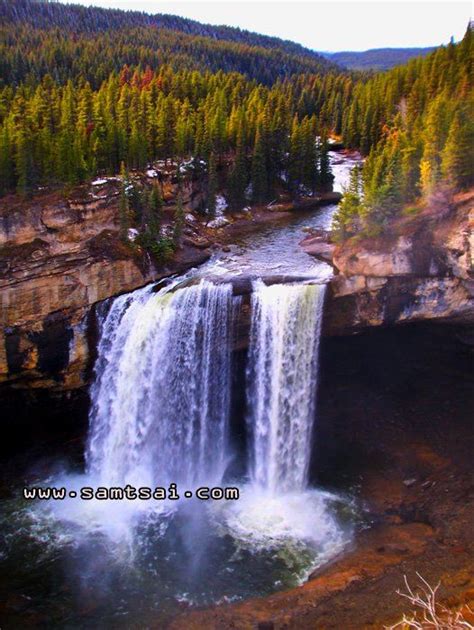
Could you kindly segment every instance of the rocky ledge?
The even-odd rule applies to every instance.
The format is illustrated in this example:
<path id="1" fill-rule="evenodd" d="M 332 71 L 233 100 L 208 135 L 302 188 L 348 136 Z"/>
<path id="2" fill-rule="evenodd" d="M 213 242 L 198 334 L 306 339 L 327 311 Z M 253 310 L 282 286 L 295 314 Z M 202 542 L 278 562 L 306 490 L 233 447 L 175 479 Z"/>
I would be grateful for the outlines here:
<path id="1" fill-rule="evenodd" d="M 234 242 L 239 236 L 256 230 L 268 223 L 288 219 L 292 212 L 337 201 L 340 193 L 327 192 L 308 199 L 292 200 L 284 195 L 267 206 L 247 208 L 241 212 L 226 215 L 209 222 L 196 211 L 205 205 L 206 185 L 202 178 L 183 175 L 181 182 L 181 194 L 186 216 L 181 246 L 166 265 L 156 266 L 147 254 L 137 246 L 124 244 L 119 237 L 119 201 L 120 180 L 115 177 L 103 178 L 76 188 L 67 197 L 55 190 L 38 192 L 30 199 L 23 199 L 13 194 L 0 200 L 0 282 L 1 300 L 0 383 L 19 388 L 38 388 L 61 392 L 80 388 L 88 383 L 96 345 L 93 314 L 95 305 L 103 300 L 138 288 L 146 284 L 189 269 L 206 261 L 211 256 L 211 247 Z M 178 191 L 173 164 L 132 176 L 143 183 L 159 180 L 164 198 L 163 227 L 167 229 L 173 218 Z"/>
<path id="2" fill-rule="evenodd" d="M 330 335 L 352 334 L 369 327 L 400 324 L 424 320 L 432 320 L 437 322 L 470 325 L 474 323 L 474 286 L 473 263 L 474 240 L 472 228 L 474 223 L 474 190 L 456 196 L 452 204 L 441 209 L 425 208 L 410 216 L 405 216 L 390 226 L 381 237 L 371 239 L 355 237 L 337 245 L 331 243 L 329 234 L 321 232 L 311 234 L 301 243 L 306 252 L 334 265 L 335 274 L 331 282 L 325 313 L 325 332 Z"/>
<path id="3" fill-rule="evenodd" d="M 115 177 L 78 188 L 68 199 L 56 192 L 38 194 L 28 201 L 14 196 L 3 198 L 0 207 L 0 280 L 2 337 L 0 341 L 0 382 L 7 382 L 13 385 L 54 389 L 74 389 L 83 385 L 90 358 L 89 345 L 89 317 L 94 304 L 113 296 L 135 289 L 161 277 L 182 271 L 207 259 L 210 254 L 207 248 L 211 243 L 201 234 L 196 221 L 191 217 L 184 231 L 183 245 L 167 268 L 157 269 L 147 254 L 138 248 L 125 245 L 119 237 L 118 184 Z M 194 181 L 184 183 L 183 200 L 187 211 L 192 211 L 203 195 Z M 171 183 L 164 181 L 165 215 L 173 215 L 176 193 Z"/>

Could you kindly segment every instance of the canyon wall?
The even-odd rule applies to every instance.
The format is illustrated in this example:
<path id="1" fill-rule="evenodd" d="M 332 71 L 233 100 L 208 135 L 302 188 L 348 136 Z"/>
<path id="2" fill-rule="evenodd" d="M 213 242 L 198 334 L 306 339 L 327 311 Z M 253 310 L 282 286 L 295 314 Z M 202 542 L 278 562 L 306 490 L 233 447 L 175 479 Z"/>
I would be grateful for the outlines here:
<path id="1" fill-rule="evenodd" d="M 474 324 L 474 276 L 473 263 L 474 241 L 473 231 L 474 219 L 474 191 L 456 196 L 453 204 L 439 209 L 427 208 L 414 217 L 404 217 L 385 230 L 383 236 L 375 238 L 353 238 L 337 246 L 331 245 L 323 235 L 310 236 L 302 243 L 307 252 L 333 263 L 335 274 L 330 284 L 325 314 L 325 333 L 331 335 L 351 334 L 373 326 L 388 326 L 420 321 L 470 325 Z"/>
<path id="2" fill-rule="evenodd" d="M 125 245 L 119 238 L 119 214 L 118 207 L 119 183 L 116 178 L 107 178 L 77 189 L 70 198 L 54 193 L 37 194 L 33 199 L 25 200 L 12 196 L 2 199 L 0 210 L 0 284 L 1 304 L 0 381 L 15 386 L 66 390 L 81 387 L 88 375 L 90 354 L 89 349 L 90 317 L 95 304 L 112 296 L 127 292 L 166 275 L 180 271 L 209 257 L 194 226 L 185 227 L 184 245 L 175 258 L 166 268 L 157 270 L 147 254 L 138 248 Z M 198 183 L 186 178 L 183 183 L 183 202 L 187 212 L 202 203 L 203 193 Z M 173 214 L 177 185 L 168 177 L 162 183 L 166 213 Z"/>
<path id="3" fill-rule="evenodd" d="M 54 193 L 36 195 L 33 200 L 21 200 L 17 197 L 3 198 L 0 208 L 0 277 L 2 328 L 0 343 L 0 382 L 18 388 L 41 388 L 59 392 L 75 390 L 84 386 L 90 377 L 95 345 L 94 306 L 99 302 L 200 263 L 209 258 L 208 241 L 200 223 L 188 215 L 182 247 L 173 261 L 164 268 L 157 269 L 147 255 L 139 249 L 125 245 L 119 240 L 118 183 L 111 178 L 77 190 L 69 199 Z M 404 218 L 385 231 L 383 237 L 368 239 L 352 239 L 336 246 L 330 243 L 327 235 L 311 235 L 301 243 L 307 252 L 332 263 L 335 271 L 327 293 L 324 324 L 324 335 L 348 335 L 376 326 L 388 326 L 424 320 L 467 325 L 474 323 L 474 281 L 472 263 L 473 249 L 474 195 L 473 191 L 458 196 L 454 205 L 440 209 L 423 211 L 416 216 Z M 243 348 L 248 344 L 250 280 L 235 278 L 233 293 L 243 295 L 243 304 L 237 328 L 236 348 Z M 187 212 L 193 210 L 204 200 L 200 184 L 190 179 L 184 182 L 184 201 Z M 164 182 L 165 213 L 173 214 L 177 188 L 169 178 Z M 285 282 L 285 277 L 274 277 L 267 282 Z"/>

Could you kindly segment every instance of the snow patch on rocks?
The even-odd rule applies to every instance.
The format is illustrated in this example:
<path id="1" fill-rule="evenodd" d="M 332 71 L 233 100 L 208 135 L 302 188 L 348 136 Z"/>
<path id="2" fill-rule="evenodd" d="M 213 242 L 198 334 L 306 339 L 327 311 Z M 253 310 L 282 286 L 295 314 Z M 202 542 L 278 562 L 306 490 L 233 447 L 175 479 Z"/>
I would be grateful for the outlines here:
<path id="1" fill-rule="evenodd" d="M 223 216 L 219 216 L 211 221 L 207 224 L 207 227 L 215 229 L 216 228 L 220 228 L 230 223 L 228 219 Z"/>
<path id="2" fill-rule="evenodd" d="M 134 242 L 138 236 L 139 234 L 138 230 L 134 228 L 129 228 L 127 232 L 127 236 L 129 241 Z"/>
<path id="3" fill-rule="evenodd" d="M 220 194 L 216 196 L 216 203 L 215 214 L 216 218 L 218 217 L 222 217 L 228 207 L 228 203 L 223 195 Z"/>

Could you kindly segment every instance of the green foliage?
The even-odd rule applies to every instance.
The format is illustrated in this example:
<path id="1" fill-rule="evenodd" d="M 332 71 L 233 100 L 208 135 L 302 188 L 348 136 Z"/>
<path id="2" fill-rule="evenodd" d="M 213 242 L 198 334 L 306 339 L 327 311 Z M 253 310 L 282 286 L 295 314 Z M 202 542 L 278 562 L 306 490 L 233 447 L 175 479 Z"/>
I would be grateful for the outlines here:
<path id="1" fill-rule="evenodd" d="M 318 183 L 319 187 L 324 190 L 331 189 L 334 181 L 334 176 L 331 170 L 328 152 L 328 146 L 326 141 L 324 141 L 319 145 L 318 156 L 319 160 Z"/>
<path id="2" fill-rule="evenodd" d="M 460 108 L 455 114 L 450 126 L 449 131 L 445 145 L 441 155 L 441 172 L 443 179 L 456 188 L 461 188 L 466 187 L 474 183 L 474 121 L 472 115 L 473 110 L 467 111 Z"/>
<path id="3" fill-rule="evenodd" d="M 250 178 L 260 202 L 265 201 L 280 181 L 282 173 L 294 172 L 295 190 L 300 184 L 312 191 L 318 186 L 318 157 L 315 146 L 316 133 L 319 126 L 316 110 L 307 87 L 309 81 L 318 92 L 339 85 L 339 79 L 305 77 L 269 88 L 254 83 L 235 73 L 202 73 L 186 70 L 177 72 L 163 64 L 157 72 L 124 66 L 120 75 L 113 73 L 96 90 L 80 76 L 63 86 L 47 75 L 37 84 L 0 88 L 0 164 L 3 192 L 17 188 L 24 192 L 34 191 L 35 186 L 49 184 L 67 184 L 72 186 L 99 174 L 115 174 L 123 161 L 128 169 L 141 170 L 156 159 L 182 161 L 190 156 L 209 161 L 212 154 L 221 168 L 231 155 L 235 160 L 228 182 L 232 207 L 239 208 L 245 203 L 244 192 Z"/>
<path id="4" fill-rule="evenodd" d="M 149 250 L 149 244 L 157 241 L 160 237 L 160 226 L 162 215 L 163 202 L 160 188 L 157 184 L 153 184 L 149 190 L 143 190 L 140 196 L 140 200 L 142 204 L 142 208 L 140 217 L 136 217 L 140 224 L 140 231 L 141 235 L 147 238 L 147 247 Z"/>
<path id="5" fill-rule="evenodd" d="M 472 28 L 468 28 L 464 39 L 458 44 L 440 48 L 424 59 L 418 59 L 383 75 L 379 75 L 356 88 L 348 117 L 344 124 L 344 135 L 350 143 L 361 143 L 365 150 L 370 150 L 363 169 L 363 205 L 350 188 L 346 193 L 336 218 L 336 233 L 341 239 L 360 230 L 367 235 L 374 235 L 386 228 L 392 218 L 400 213 L 405 205 L 414 202 L 421 194 L 424 202 L 431 203 L 439 190 L 455 192 L 474 184 L 474 122 L 472 116 L 474 109 L 474 94 L 471 72 L 474 48 Z"/>
<path id="6" fill-rule="evenodd" d="M 181 239 L 185 221 L 185 216 L 181 191 L 178 194 L 174 216 L 173 242 L 176 247 L 179 247 L 181 243 Z"/>
<path id="7" fill-rule="evenodd" d="M 207 213 L 210 218 L 215 217 L 216 205 L 216 198 L 218 186 L 217 178 L 216 163 L 214 153 L 211 153 L 209 160 L 208 170 L 208 178 L 207 201 Z"/>
<path id="8" fill-rule="evenodd" d="M 247 169 L 247 159 L 245 150 L 243 130 L 241 126 L 238 131 L 237 140 L 235 159 L 229 177 L 229 198 L 232 209 L 238 210 L 245 206 L 245 192 L 247 185 L 248 178 Z"/>
<path id="9" fill-rule="evenodd" d="M 344 191 L 343 197 L 333 218 L 332 232 L 335 240 L 340 241 L 354 234 L 359 230 L 361 217 L 364 213 L 364 206 L 361 199 L 362 187 L 362 175 L 360 166 L 355 166 L 351 172 L 349 187 Z"/>
<path id="10" fill-rule="evenodd" d="M 122 161 L 120 172 L 120 178 L 121 182 L 120 189 L 119 210 L 120 230 L 120 235 L 123 241 L 128 240 L 128 231 L 131 226 L 131 213 L 128 192 L 128 188 L 130 184 L 129 176 L 124 163 Z"/>
<path id="11" fill-rule="evenodd" d="M 265 133 L 262 120 L 257 128 L 255 141 L 252 158 L 252 192 L 253 200 L 257 203 L 261 203 L 267 200 L 269 191 L 267 164 L 267 149 L 264 136 Z"/>
<path id="12" fill-rule="evenodd" d="M 175 251 L 175 245 L 172 238 L 164 236 L 156 237 L 152 236 L 150 232 L 147 231 L 139 234 L 137 238 L 137 243 L 147 251 L 153 258 L 157 264 L 163 264 L 171 259 Z"/>

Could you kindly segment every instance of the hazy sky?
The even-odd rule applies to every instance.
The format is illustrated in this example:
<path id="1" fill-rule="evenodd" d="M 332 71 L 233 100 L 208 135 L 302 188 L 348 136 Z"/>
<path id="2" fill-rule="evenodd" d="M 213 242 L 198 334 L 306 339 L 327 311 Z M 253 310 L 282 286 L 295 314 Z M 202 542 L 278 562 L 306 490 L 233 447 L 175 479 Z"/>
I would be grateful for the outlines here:
<path id="1" fill-rule="evenodd" d="M 315 1 L 241 0 L 237 3 L 233 0 L 177 0 L 164 2 L 152 0 L 74 0 L 75 3 L 114 8 L 142 10 L 152 13 L 169 13 L 191 18 L 204 23 L 224 24 L 296 41 L 312 49 L 328 51 L 347 50 L 365 50 L 370 48 L 389 47 L 431 46 L 449 42 L 451 35 L 458 41 L 464 33 L 472 12 L 472 3 L 467 1 L 405 0 L 337 0 Z"/>

